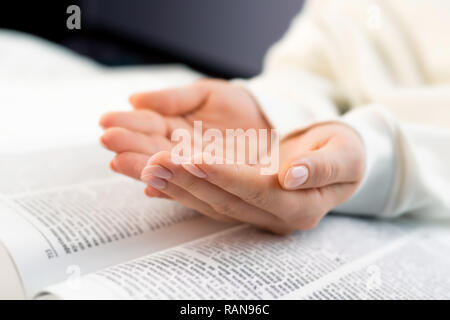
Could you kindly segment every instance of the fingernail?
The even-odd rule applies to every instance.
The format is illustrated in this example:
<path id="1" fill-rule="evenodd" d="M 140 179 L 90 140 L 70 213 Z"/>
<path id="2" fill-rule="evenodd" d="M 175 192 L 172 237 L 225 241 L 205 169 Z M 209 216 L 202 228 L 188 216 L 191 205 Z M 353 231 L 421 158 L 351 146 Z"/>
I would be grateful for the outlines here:
<path id="1" fill-rule="evenodd" d="M 116 169 L 115 170 L 114 160 L 111 160 L 109 165 L 111 169 L 111 170 L 115 171 Z"/>
<path id="2" fill-rule="evenodd" d="M 304 184 L 308 178 L 309 172 L 306 166 L 295 166 L 290 168 L 286 174 L 284 182 L 285 187 L 289 189 L 294 189 Z"/>
<path id="3" fill-rule="evenodd" d="M 159 165 L 147 165 L 143 170 L 141 174 L 141 178 L 145 183 L 144 178 L 148 176 L 153 176 L 164 179 L 168 180 L 172 178 L 173 176 L 172 172 L 165 168 Z"/>
<path id="4" fill-rule="evenodd" d="M 161 190 L 165 189 L 167 186 L 167 181 L 163 179 L 158 178 L 150 175 L 151 176 L 147 176 L 144 182 L 156 189 Z"/>
<path id="5" fill-rule="evenodd" d="M 190 173 L 199 178 L 201 178 L 203 179 L 207 177 L 206 173 L 193 164 L 189 163 L 187 163 L 182 164 L 182 165 L 185 170 L 186 170 Z"/>

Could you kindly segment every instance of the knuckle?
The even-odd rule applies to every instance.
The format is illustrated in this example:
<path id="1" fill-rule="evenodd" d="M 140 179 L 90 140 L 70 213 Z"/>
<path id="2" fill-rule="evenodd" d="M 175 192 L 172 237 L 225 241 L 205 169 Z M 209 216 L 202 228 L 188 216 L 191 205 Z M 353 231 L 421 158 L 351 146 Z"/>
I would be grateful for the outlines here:
<path id="1" fill-rule="evenodd" d="M 313 167 L 312 177 L 315 177 L 313 182 L 316 187 L 322 186 L 332 181 L 334 181 L 337 177 L 337 170 L 336 166 L 333 161 L 329 161 L 323 154 L 318 159 L 315 166 L 315 171 Z"/>
<path id="2" fill-rule="evenodd" d="M 336 180 L 338 172 L 337 168 L 334 162 L 332 161 L 323 161 L 323 183 L 331 182 Z"/>
<path id="3" fill-rule="evenodd" d="M 142 171 L 142 167 L 137 163 L 133 163 L 132 167 L 131 165 L 131 171 L 128 173 L 131 174 L 132 176 L 139 177 L 140 177 Z M 128 172 L 128 170 L 126 170 L 126 168 L 121 165 L 120 165 L 118 170 L 120 171 L 118 172 Z"/>
<path id="4" fill-rule="evenodd" d="M 266 188 L 256 188 L 248 191 L 246 195 L 243 200 L 248 203 L 255 204 L 262 207 L 266 208 L 268 205 L 270 201 L 267 193 L 265 189 Z"/>
<path id="5" fill-rule="evenodd" d="M 182 188 L 193 194 L 197 194 L 201 191 L 199 183 L 194 179 L 192 178 L 187 178 L 180 181 L 180 185 L 182 185 Z M 175 176 L 179 176 L 175 170 L 174 175 Z"/>
<path id="6" fill-rule="evenodd" d="M 225 201 L 223 202 L 212 205 L 213 209 L 217 212 L 226 216 L 231 217 L 237 217 L 239 211 L 235 210 L 235 206 L 230 202 L 232 201 Z"/>

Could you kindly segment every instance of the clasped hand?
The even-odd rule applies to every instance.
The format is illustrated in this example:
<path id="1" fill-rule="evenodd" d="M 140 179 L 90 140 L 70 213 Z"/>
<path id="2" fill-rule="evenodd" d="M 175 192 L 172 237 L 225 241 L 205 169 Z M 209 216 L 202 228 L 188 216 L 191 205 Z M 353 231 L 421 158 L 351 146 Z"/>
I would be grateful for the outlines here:
<path id="1" fill-rule="evenodd" d="M 363 177 L 365 159 L 363 142 L 353 129 L 342 123 L 331 123 L 317 124 L 282 141 L 279 152 L 280 169 L 274 175 L 262 175 L 257 166 L 240 163 L 225 164 L 194 162 L 194 154 L 191 162 L 174 162 L 170 151 L 173 145 L 170 139 L 172 133 L 177 127 L 192 131 L 194 121 L 202 121 L 204 127 L 222 130 L 242 128 L 271 129 L 257 103 L 246 89 L 225 81 L 213 80 L 200 80 L 189 86 L 137 94 L 129 97 L 134 110 L 126 112 L 111 112 L 103 115 L 99 124 L 106 130 L 101 138 L 102 145 L 117 153 L 110 166 L 114 171 L 148 183 L 145 192 L 150 197 L 170 198 L 214 219 L 231 222 L 244 222 L 278 234 L 287 234 L 297 229 L 306 230 L 315 227 L 328 212 L 351 197 L 356 190 Z"/>

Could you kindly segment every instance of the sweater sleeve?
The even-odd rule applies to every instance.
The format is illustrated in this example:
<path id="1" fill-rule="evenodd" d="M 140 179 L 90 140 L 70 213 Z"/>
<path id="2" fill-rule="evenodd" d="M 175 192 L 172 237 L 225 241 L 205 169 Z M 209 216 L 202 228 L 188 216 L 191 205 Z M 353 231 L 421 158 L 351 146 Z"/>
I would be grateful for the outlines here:
<path id="1" fill-rule="evenodd" d="M 403 124 L 394 117 L 386 110 L 380 106 L 367 106 L 350 112 L 344 116 L 342 120 L 357 131 L 364 142 L 366 150 L 366 171 L 362 182 L 355 194 L 346 202 L 334 210 L 340 212 L 387 217 L 395 217 L 405 214 L 417 216 L 424 218 L 450 218 L 450 150 L 448 146 L 450 142 L 450 130 L 427 125 Z"/>
<path id="2" fill-rule="evenodd" d="M 260 106 L 267 119 L 278 131 L 282 137 L 296 129 L 307 126 L 318 121 L 324 121 L 336 118 L 339 114 L 338 106 L 338 96 L 324 48 L 327 44 L 326 36 L 316 22 L 314 18 L 315 7 L 323 1 L 308 1 L 303 10 L 292 22 L 290 27 L 282 39 L 273 46 L 266 55 L 263 72 L 259 75 L 249 80 L 234 80 L 235 84 L 243 86 L 248 89 Z"/>
<path id="3" fill-rule="evenodd" d="M 357 108 L 340 117 L 344 106 L 340 88 L 327 53 L 333 52 L 324 29 L 317 23 L 316 15 L 327 2 L 316 0 L 308 2 L 306 8 L 293 22 L 286 35 L 269 51 L 262 74 L 250 80 L 236 80 L 235 84 L 245 86 L 253 95 L 272 126 L 279 131 L 281 138 L 295 131 L 305 128 L 314 123 L 331 120 L 344 123 L 356 130 L 364 142 L 366 154 L 366 168 L 363 180 L 355 194 L 343 204 L 335 208 L 335 212 L 386 217 L 395 217 L 405 214 L 427 217 L 443 217 L 450 218 L 450 130 L 427 125 L 408 125 L 395 118 L 391 112 L 379 105 L 370 105 Z M 331 61 L 335 64 L 339 65 L 339 61 Z M 383 99 L 373 99 L 382 103 Z M 372 63 L 373 68 L 379 65 Z"/>

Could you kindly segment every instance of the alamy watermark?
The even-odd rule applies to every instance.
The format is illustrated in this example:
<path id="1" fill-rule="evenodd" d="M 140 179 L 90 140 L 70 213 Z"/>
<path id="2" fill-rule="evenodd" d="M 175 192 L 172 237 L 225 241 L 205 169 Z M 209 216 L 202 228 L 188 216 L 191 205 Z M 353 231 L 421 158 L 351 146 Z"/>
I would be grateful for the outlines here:
<path id="1" fill-rule="evenodd" d="M 373 30 L 377 31 L 381 29 L 383 24 L 383 18 L 382 11 L 379 5 L 375 4 L 371 4 L 366 8 L 367 17 L 366 24 L 367 22 L 367 27 L 369 30 Z"/>
<path id="2" fill-rule="evenodd" d="M 69 16 L 66 21 L 66 27 L 70 30 L 77 29 L 77 30 L 81 29 L 81 10 L 79 6 L 77 5 L 71 5 L 67 7 L 66 12 Z"/>
<path id="3" fill-rule="evenodd" d="M 171 141 L 174 145 L 171 152 L 171 160 L 177 164 L 185 164 L 190 163 L 199 164 L 203 163 L 210 164 L 245 164 L 258 167 L 261 175 L 271 175 L 277 173 L 279 168 L 279 137 L 276 129 L 254 129 L 252 128 L 245 130 L 241 128 L 221 130 L 213 128 L 209 128 L 203 132 L 203 128 L 202 121 L 194 121 L 194 127 L 192 133 L 190 130 L 179 128 L 174 130 L 171 135 Z"/>

